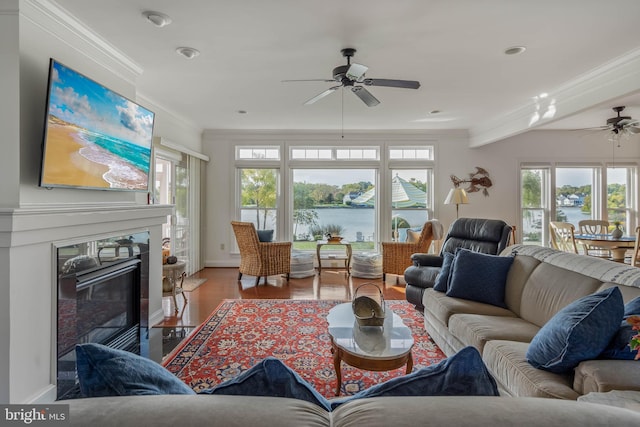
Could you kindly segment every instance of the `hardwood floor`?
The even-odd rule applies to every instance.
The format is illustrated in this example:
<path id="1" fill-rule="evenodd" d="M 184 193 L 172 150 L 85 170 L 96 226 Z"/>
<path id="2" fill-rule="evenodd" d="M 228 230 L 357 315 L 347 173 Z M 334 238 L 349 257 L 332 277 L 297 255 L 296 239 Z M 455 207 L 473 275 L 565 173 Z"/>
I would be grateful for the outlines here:
<path id="1" fill-rule="evenodd" d="M 384 284 L 381 279 L 367 279 L 350 277 L 342 270 L 334 270 L 323 268 L 322 274 L 300 279 L 290 279 L 288 283 L 284 277 L 270 276 L 266 285 L 261 281 L 260 285 L 255 286 L 255 277 L 244 275 L 241 281 L 237 280 L 238 268 L 206 268 L 190 276 L 194 278 L 207 278 L 206 282 L 193 291 L 185 293 L 189 303 L 185 305 L 182 296 L 177 297 L 179 312 L 175 313 L 172 297 L 163 297 L 164 320 L 153 327 L 194 327 L 200 325 L 224 299 L 318 299 L 327 300 L 332 299 L 350 301 L 356 288 L 365 283 L 374 283 L 381 288 L 385 299 L 405 299 L 405 289 L 402 277 L 396 285 L 397 276 L 388 275 Z"/>

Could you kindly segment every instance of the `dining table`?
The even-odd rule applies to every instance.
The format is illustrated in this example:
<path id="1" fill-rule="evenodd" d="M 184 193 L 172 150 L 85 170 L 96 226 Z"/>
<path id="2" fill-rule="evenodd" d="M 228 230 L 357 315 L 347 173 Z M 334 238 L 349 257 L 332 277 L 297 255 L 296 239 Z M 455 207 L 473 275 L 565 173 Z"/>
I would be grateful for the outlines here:
<path id="1" fill-rule="evenodd" d="M 580 244 L 598 247 L 609 250 L 611 255 L 611 260 L 618 262 L 624 262 L 625 255 L 627 250 L 634 249 L 636 240 L 636 235 L 624 235 L 620 237 L 615 237 L 610 234 L 575 234 L 574 239 Z"/>

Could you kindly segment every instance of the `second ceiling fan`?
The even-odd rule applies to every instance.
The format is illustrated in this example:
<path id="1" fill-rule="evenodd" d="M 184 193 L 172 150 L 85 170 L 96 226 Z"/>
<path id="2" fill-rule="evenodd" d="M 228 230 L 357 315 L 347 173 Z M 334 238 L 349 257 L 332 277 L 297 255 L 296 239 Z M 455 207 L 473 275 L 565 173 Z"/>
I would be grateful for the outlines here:
<path id="1" fill-rule="evenodd" d="M 347 58 L 347 64 L 333 68 L 333 79 L 282 80 L 285 82 L 312 81 L 335 82 L 341 83 L 331 87 L 305 102 L 305 105 L 310 105 L 334 92 L 341 87 L 350 88 L 353 93 L 369 107 L 377 106 L 381 102 L 370 93 L 364 86 L 375 86 L 390 87 L 410 89 L 417 89 L 421 86 L 418 81 L 387 79 L 366 78 L 365 74 L 369 67 L 359 64 L 351 63 L 351 59 L 357 50 L 349 47 L 341 50 L 342 55 Z"/>

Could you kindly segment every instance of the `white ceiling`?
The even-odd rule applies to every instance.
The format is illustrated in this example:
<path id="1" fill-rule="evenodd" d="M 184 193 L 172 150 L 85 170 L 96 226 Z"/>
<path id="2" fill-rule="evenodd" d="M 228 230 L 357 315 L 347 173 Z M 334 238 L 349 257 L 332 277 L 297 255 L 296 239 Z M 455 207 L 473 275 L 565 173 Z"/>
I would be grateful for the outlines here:
<path id="1" fill-rule="evenodd" d="M 580 113 L 554 123 L 538 122 L 546 128 L 598 127 L 615 115 L 610 107 L 626 104 L 625 114 L 640 118 L 640 76 L 640 47 L 640 0 L 394 0 L 313 1 L 309 0 L 59 0 L 55 2 L 143 68 L 136 85 L 139 94 L 205 129 L 374 129 L 378 130 L 467 129 L 479 145 L 526 130 L 536 106 L 534 97 L 546 91 L 558 106 L 554 120 Z M 286 79 L 332 79 L 332 68 L 347 63 L 339 51 L 347 46 L 358 49 L 353 61 L 370 67 L 365 77 L 416 80 L 422 83 L 418 90 L 377 87 L 367 87 L 382 103 L 370 109 L 350 92 L 338 91 L 310 106 L 302 103 L 333 85 L 329 82 L 281 82 Z M 144 10 L 155 10 L 171 16 L 173 23 L 162 28 L 154 27 L 141 16 Z M 176 54 L 175 48 L 188 45 L 202 52 L 196 59 L 188 60 Z M 503 53 L 506 47 L 526 45 L 524 54 L 509 56 Z"/>

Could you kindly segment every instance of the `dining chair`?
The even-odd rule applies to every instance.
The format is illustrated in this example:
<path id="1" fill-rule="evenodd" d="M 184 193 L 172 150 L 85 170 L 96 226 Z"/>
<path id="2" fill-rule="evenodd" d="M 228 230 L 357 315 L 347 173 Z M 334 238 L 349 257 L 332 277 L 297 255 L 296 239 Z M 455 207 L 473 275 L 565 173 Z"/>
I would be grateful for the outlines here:
<path id="1" fill-rule="evenodd" d="M 291 260 L 291 242 L 260 242 L 254 224 L 249 222 L 230 221 L 232 226 L 240 252 L 240 262 L 238 278 L 239 281 L 244 273 L 256 277 L 256 285 L 258 285 L 261 277 L 265 277 L 265 284 L 267 281 L 267 276 L 275 275 L 286 274 L 286 280 L 289 281 L 291 268 L 290 264 Z"/>
<path id="2" fill-rule="evenodd" d="M 550 235 L 550 239 L 552 248 L 559 250 L 578 254 L 578 250 L 575 238 L 575 228 L 573 224 L 565 222 L 552 222 L 549 223 Z"/>
<path id="3" fill-rule="evenodd" d="M 599 220 L 590 219 L 586 220 L 580 220 L 578 224 L 579 234 L 609 234 L 609 222 L 605 220 Z M 587 255 L 605 258 L 610 258 L 611 255 L 609 249 L 593 245 L 583 244 L 585 255 Z"/>

